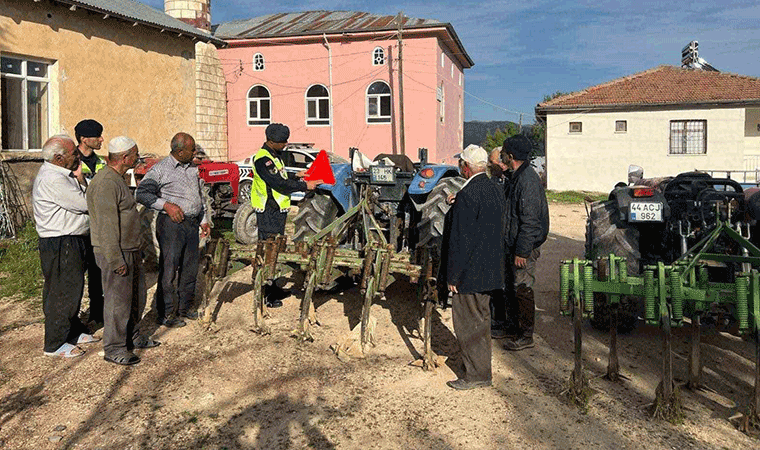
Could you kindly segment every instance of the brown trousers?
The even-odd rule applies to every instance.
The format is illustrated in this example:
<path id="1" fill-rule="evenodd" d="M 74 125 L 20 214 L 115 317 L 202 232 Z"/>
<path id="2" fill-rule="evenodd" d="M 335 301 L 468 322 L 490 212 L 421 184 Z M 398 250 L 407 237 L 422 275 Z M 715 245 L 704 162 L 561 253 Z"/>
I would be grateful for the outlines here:
<path id="1" fill-rule="evenodd" d="M 452 309 L 454 330 L 460 347 L 465 373 L 463 379 L 471 382 L 486 381 L 491 381 L 492 377 L 491 368 L 490 306 L 491 295 L 487 293 L 476 293 L 472 294 L 454 294 L 452 300 Z"/>

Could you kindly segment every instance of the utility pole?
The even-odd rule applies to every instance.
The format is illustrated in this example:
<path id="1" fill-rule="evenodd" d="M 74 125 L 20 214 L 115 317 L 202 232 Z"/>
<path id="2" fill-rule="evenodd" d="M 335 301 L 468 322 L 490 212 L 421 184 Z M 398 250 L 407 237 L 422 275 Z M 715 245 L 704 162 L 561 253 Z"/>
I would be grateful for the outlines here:
<path id="1" fill-rule="evenodd" d="M 399 82 L 399 98 L 400 132 L 400 149 L 401 155 L 405 155 L 405 132 L 404 109 L 403 80 L 403 39 L 402 35 L 403 29 L 403 11 L 400 11 L 397 17 L 398 33 L 398 42 L 399 68 L 398 72 Z"/>
<path id="2" fill-rule="evenodd" d="M 523 115 L 524 114 L 520 113 L 519 118 L 519 127 L 518 132 L 521 133 L 522 133 L 522 119 Z"/>

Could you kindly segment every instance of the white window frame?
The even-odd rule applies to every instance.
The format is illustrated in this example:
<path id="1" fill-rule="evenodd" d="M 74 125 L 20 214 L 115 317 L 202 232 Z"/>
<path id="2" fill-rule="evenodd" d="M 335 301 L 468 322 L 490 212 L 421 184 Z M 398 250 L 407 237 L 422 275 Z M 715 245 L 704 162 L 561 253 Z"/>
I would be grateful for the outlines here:
<path id="1" fill-rule="evenodd" d="M 679 120 L 669 120 L 669 148 L 668 155 L 674 155 L 678 156 L 683 155 L 707 155 L 707 119 L 679 119 Z M 673 132 L 682 132 L 681 138 Z M 689 129 L 690 125 L 693 127 L 700 124 L 702 126 L 695 128 Z M 696 147 L 697 151 L 693 151 Z"/>
<path id="2" fill-rule="evenodd" d="M 440 123 L 443 124 L 445 123 L 445 87 L 443 82 L 441 82 L 440 88 L 441 96 L 439 102 L 440 103 L 439 107 Z"/>
<path id="3" fill-rule="evenodd" d="M 324 85 L 317 83 L 308 87 L 305 93 L 305 106 L 306 126 L 329 126 L 331 122 L 330 113 L 331 95 L 329 89 Z M 317 86 L 324 88 L 327 93 L 327 97 L 310 97 L 308 94 L 309 90 Z M 327 99 L 327 117 L 321 117 L 320 112 L 319 101 Z M 309 110 L 309 103 L 314 102 L 316 117 L 310 117 Z"/>
<path id="4" fill-rule="evenodd" d="M 374 48 L 372 54 L 371 53 L 372 59 L 372 65 L 375 66 L 381 66 L 386 64 L 387 59 L 385 54 L 385 50 L 381 47 L 380 48 L 379 46 Z M 378 57 L 379 55 L 382 59 L 383 60 L 379 61 Z"/>
<path id="5" fill-rule="evenodd" d="M 365 91 L 365 118 L 367 124 L 385 124 L 391 122 L 393 113 L 393 93 L 388 82 L 384 80 L 375 80 L 370 83 Z M 369 94 L 369 89 L 376 83 L 382 83 L 386 85 L 390 91 L 389 93 L 379 94 Z M 382 98 L 389 98 L 390 108 L 390 114 L 386 115 L 382 115 L 382 108 L 381 106 Z M 371 98 L 377 100 L 378 112 L 376 115 L 370 115 L 369 108 Z"/>
<path id="6" fill-rule="evenodd" d="M 441 67 L 444 68 L 445 66 L 445 56 L 444 52 L 441 52 Z"/>
<path id="7" fill-rule="evenodd" d="M 450 75 L 453 80 L 454 77 L 454 63 L 452 62 L 450 71 Z"/>
<path id="8" fill-rule="evenodd" d="M 271 91 L 262 84 L 258 84 L 251 86 L 246 95 L 246 113 L 248 126 L 265 126 L 270 124 L 272 119 L 272 110 L 273 108 Z M 265 89 L 269 95 L 268 97 L 257 97 L 251 98 L 250 95 L 251 91 L 256 87 L 260 87 Z M 262 100 L 269 100 L 269 117 L 265 119 L 261 118 L 261 104 Z M 251 117 L 251 110 L 250 106 L 252 102 L 257 103 L 257 113 L 258 117 Z"/>
<path id="9" fill-rule="evenodd" d="M 15 74 L 0 72 L 0 78 L 5 78 L 18 79 L 22 80 L 21 94 L 22 96 L 22 148 L 2 148 L 2 150 L 15 151 L 41 151 L 41 148 L 29 148 L 29 127 L 27 110 L 28 106 L 28 92 L 27 81 L 45 83 L 47 91 L 46 99 L 47 103 L 46 107 L 47 113 L 47 130 L 41 130 L 41 142 L 44 143 L 51 135 L 51 131 L 53 124 L 53 114 L 52 110 L 53 100 L 53 83 L 51 77 L 51 73 L 54 68 L 54 64 L 47 60 L 26 56 L 3 53 L 0 56 L 22 61 L 21 62 L 21 74 Z M 41 77 L 30 76 L 26 74 L 28 62 L 44 64 L 47 66 L 46 77 Z M 3 114 L 10 114 L 6 111 L 0 111 Z"/>
<path id="10" fill-rule="evenodd" d="M 257 72 L 260 71 L 264 71 L 265 69 L 265 59 L 262 53 L 258 52 L 253 55 L 252 62 L 252 69 Z M 257 62 L 257 58 L 260 59 L 260 68 L 258 63 Z"/>
<path id="11" fill-rule="evenodd" d="M 463 74 L 460 70 L 459 75 L 459 86 L 462 86 L 463 80 Z"/>

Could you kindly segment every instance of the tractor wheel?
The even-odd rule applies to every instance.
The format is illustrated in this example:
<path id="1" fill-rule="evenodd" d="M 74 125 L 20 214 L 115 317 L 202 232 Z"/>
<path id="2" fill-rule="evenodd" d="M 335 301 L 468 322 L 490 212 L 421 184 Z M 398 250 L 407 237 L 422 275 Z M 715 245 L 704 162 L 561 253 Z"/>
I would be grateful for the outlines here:
<path id="1" fill-rule="evenodd" d="M 631 227 L 625 227 L 620 218 L 618 209 L 615 201 L 602 201 L 591 204 L 590 214 L 587 220 L 586 233 L 586 258 L 590 260 L 607 256 L 611 253 L 627 258 L 628 275 L 637 277 L 640 273 L 640 264 L 641 254 L 639 248 L 639 230 Z M 643 312 L 643 299 L 632 296 L 621 296 L 618 312 L 618 332 L 628 332 L 635 328 L 638 316 Z M 594 314 L 590 322 L 593 327 L 600 330 L 609 330 L 610 320 L 610 309 L 607 303 L 607 294 L 594 293 Z"/>
<path id="2" fill-rule="evenodd" d="M 233 230 L 236 241 L 245 245 L 254 245 L 258 240 L 258 236 L 257 215 L 249 201 L 240 204 L 233 218 Z"/>
<path id="3" fill-rule="evenodd" d="M 293 241 L 302 241 L 316 234 L 334 221 L 335 221 L 339 213 L 339 208 L 335 201 L 328 195 L 316 193 L 312 191 L 299 203 L 298 212 L 294 220 L 295 230 Z"/>
<path id="4" fill-rule="evenodd" d="M 239 187 L 238 198 L 238 204 L 250 203 L 252 184 L 251 180 L 240 181 Z"/>
<path id="5" fill-rule="evenodd" d="M 433 189 L 428 196 L 427 200 L 420 208 L 421 214 L 421 218 L 417 227 L 419 235 L 419 244 L 424 245 L 432 244 L 434 248 L 434 254 L 440 251 L 444 225 L 444 219 L 451 206 L 446 201 L 449 195 L 456 194 L 461 189 L 465 182 L 465 179 L 461 177 L 452 177 L 441 180 Z"/>

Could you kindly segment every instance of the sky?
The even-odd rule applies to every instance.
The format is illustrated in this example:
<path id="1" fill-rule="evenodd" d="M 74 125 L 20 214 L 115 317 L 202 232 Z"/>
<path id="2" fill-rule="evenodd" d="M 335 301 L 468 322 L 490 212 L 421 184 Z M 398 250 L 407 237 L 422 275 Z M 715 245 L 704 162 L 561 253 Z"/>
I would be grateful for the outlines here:
<path id="1" fill-rule="evenodd" d="M 753 1 L 695 1 L 691 2 L 630 0 L 592 2 L 580 0 L 564 1 L 525 0 L 520 2 L 502 1 L 451 1 L 447 0 L 405 1 L 316 0 L 267 2 L 248 0 L 211 0 L 212 24 L 276 13 L 319 10 L 342 11 L 360 11 L 383 15 L 394 15 L 401 11 L 407 16 L 451 23 L 475 65 L 465 71 L 465 121 L 510 120 L 516 122 L 533 123 L 534 107 L 547 95 L 558 91 L 572 92 L 653 68 L 663 64 L 680 66 L 681 49 L 692 40 L 699 41 L 699 56 L 721 71 L 756 77 L 760 77 L 760 3 Z M 163 0 L 141 0 L 158 9 L 163 9 Z"/>

